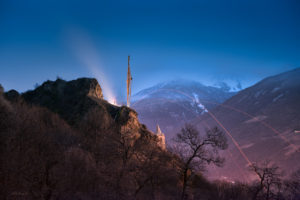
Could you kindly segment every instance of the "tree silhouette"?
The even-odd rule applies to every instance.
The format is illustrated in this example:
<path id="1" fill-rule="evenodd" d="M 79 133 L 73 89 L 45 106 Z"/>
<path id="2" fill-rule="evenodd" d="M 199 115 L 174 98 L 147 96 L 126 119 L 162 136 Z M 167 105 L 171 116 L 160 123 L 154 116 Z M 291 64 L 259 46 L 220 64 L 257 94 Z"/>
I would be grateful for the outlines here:
<path id="1" fill-rule="evenodd" d="M 210 130 L 207 130 L 206 134 L 203 137 L 200 133 L 194 126 L 190 124 L 186 124 L 184 128 L 181 129 L 180 133 L 178 133 L 174 139 L 175 144 L 172 147 L 172 151 L 179 156 L 180 160 L 179 165 L 179 170 L 182 177 L 182 186 L 181 199 L 186 199 L 187 197 L 186 191 L 189 182 L 194 173 L 200 171 L 204 170 L 206 164 L 212 163 L 218 166 L 222 166 L 224 159 L 219 156 L 219 150 L 225 150 L 227 147 L 227 140 L 223 132 L 216 127 Z"/>
<path id="2" fill-rule="evenodd" d="M 254 188 L 254 192 L 253 199 L 266 199 L 264 200 L 274 199 L 276 195 L 280 192 L 281 182 L 280 176 L 281 177 L 282 176 L 282 172 L 280 171 L 278 166 L 272 164 L 268 161 L 265 161 L 261 164 L 253 163 L 250 168 L 257 175 L 259 179 L 259 182 L 255 184 Z"/>

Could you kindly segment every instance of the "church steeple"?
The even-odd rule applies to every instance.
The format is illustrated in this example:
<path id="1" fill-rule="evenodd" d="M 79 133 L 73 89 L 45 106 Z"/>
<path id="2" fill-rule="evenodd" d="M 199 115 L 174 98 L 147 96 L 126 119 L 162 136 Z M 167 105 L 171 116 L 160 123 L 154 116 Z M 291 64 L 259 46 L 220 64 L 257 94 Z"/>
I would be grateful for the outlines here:
<path id="1" fill-rule="evenodd" d="M 161 130 L 158 124 L 157 123 L 156 130 L 156 134 L 159 135 L 157 134 L 162 134 Z"/>
<path id="2" fill-rule="evenodd" d="M 159 146 L 163 149 L 167 148 L 166 147 L 165 140 L 165 136 L 163 132 L 162 134 L 162 132 L 158 124 L 157 123 L 156 130 L 156 136 L 158 137 L 159 141 Z"/>

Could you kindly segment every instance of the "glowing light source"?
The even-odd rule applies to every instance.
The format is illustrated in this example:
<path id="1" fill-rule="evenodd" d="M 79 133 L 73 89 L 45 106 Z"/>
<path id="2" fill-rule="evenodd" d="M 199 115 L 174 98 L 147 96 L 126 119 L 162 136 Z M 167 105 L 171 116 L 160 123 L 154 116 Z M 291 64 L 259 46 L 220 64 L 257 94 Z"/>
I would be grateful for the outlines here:
<path id="1" fill-rule="evenodd" d="M 100 55 L 87 34 L 85 34 L 81 31 L 77 30 L 72 30 L 69 35 L 68 40 L 69 38 L 71 48 L 74 52 L 76 56 L 79 60 L 93 75 L 98 81 L 101 87 L 103 94 L 104 98 L 109 102 L 116 105 L 116 99 L 114 94 L 111 88 L 111 85 L 107 78 L 107 77 L 104 72 L 104 68 L 100 60 Z"/>

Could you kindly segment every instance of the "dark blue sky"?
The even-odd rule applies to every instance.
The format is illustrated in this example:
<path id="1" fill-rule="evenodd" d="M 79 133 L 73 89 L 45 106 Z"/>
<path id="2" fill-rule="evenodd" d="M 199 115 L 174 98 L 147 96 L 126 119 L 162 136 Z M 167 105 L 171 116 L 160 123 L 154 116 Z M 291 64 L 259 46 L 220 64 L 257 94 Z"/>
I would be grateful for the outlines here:
<path id="1" fill-rule="evenodd" d="M 132 56 L 133 92 L 162 81 L 178 78 L 189 78 L 207 83 L 211 83 L 221 80 L 240 80 L 245 87 L 267 76 L 295 68 L 300 66 L 300 0 L 267 1 L 259 0 L 226 0 L 222 1 L 206 0 L 199 0 L 191 1 L 185 0 L 117 1 L 112 0 L 104 1 L 61 1 L 0 0 L 0 82 L 7 90 L 13 88 L 22 91 L 33 88 L 34 83 L 41 83 L 48 79 L 54 80 L 58 76 L 68 80 L 84 76 L 96 76 L 103 87 L 107 96 L 112 96 L 125 91 L 125 85 L 128 53 Z"/>

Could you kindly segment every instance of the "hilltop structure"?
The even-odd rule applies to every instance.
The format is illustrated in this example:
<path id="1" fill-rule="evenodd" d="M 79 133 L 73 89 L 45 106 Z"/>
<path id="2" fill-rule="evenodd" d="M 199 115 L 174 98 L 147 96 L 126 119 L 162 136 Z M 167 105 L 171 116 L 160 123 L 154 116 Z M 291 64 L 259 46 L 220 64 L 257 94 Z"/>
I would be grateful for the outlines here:
<path id="1" fill-rule="evenodd" d="M 132 78 L 130 70 L 130 56 L 128 56 L 128 66 L 127 79 L 127 83 L 126 81 L 127 85 L 127 107 L 130 107 L 131 91 Z"/>
<path id="2" fill-rule="evenodd" d="M 162 134 L 162 132 L 158 124 L 157 123 L 156 132 L 156 136 L 157 136 L 159 141 L 158 145 L 163 149 L 166 149 L 165 140 L 165 136 L 163 132 Z"/>

